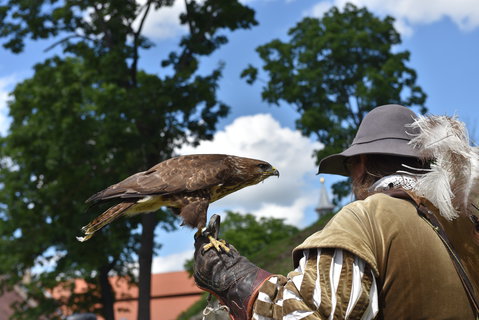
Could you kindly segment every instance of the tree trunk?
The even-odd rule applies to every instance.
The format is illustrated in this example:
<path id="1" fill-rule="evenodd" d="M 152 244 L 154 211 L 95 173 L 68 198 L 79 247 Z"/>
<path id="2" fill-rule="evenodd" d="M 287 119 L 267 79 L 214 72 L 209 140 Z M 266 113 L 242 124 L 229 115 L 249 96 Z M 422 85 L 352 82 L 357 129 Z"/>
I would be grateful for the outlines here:
<path id="1" fill-rule="evenodd" d="M 110 283 L 108 274 L 113 265 L 109 264 L 101 267 L 99 271 L 99 278 L 101 294 L 102 310 L 102 316 L 107 320 L 115 320 L 114 315 L 114 305 L 115 299 L 112 287 Z"/>
<path id="2" fill-rule="evenodd" d="M 141 242 L 139 252 L 139 288 L 138 311 L 138 320 L 151 320 L 150 308 L 151 288 L 151 269 L 153 253 L 154 239 L 154 232 L 157 222 L 155 213 L 150 213 L 148 214 L 143 214 L 141 222 L 142 226 Z"/>

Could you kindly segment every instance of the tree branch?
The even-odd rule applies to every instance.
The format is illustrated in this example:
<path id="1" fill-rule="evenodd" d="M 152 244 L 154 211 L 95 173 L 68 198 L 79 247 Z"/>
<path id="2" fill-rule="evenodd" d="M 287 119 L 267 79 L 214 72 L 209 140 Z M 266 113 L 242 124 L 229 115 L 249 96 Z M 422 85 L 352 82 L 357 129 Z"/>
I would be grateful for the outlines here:
<path id="1" fill-rule="evenodd" d="M 351 110 L 352 115 L 354 115 L 354 121 L 357 129 L 359 126 L 362 120 L 362 113 L 363 113 L 360 101 L 360 98 L 356 95 L 354 95 L 354 97 L 356 101 L 357 111 L 356 113 Z"/>
<path id="2" fill-rule="evenodd" d="M 134 36 L 135 42 L 139 37 L 141 33 L 144 23 L 151 7 L 152 1 L 150 0 L 145 4 L 144 8 L 146 8 L 142 18 L 141 19 L 140 24 L 136 32 L 134 32 Z M 141 12 L 143 9 L 139 11 Z"/>
<path id="3" fill-rule="evenodd" d="M 95 5 L 93 7 L 99 21 L 99 26 L 101 26 L 101 28 L 104 34 L 104 43 L 106 43 L 106 48 L 110 48 L 112 47 L 111 34 L 108 29 L 106 22 L 104 19 L 104 15 L 101 12 L 102 8 L 103 9 L 101 5 L 98 5 L 101 7 L 99 7 Z"/>
<path id="4" fill-rule="evenodd" d="M 81 38 L 89 41 L 93 41 L 94 40 L 86 36 L 77 34 L 73 34 L 73 35 L 66 36 L 66 37 L 56 42 L 44 49 L 44 52 L 47 52 L 51 50 L 57 46 L 70 40 L 70 39 L 77 38 Z"/>
<path id="5" fill-rule="evenodd" d="M 133 33 L 134 38 L 133 43 L 133 60 L 130 69 L 130 74 L 132 81 L 133 88 L 137 86 L 137 77 L 136 79 L 137 72 L 137 68 L 139 57 L 139 52 L 138 54 L 139 46 L 139 40 L 141 33 L 143 27 L 147 16 L 151 7 L 152 1 L 150 0 L 145 4 L 144 9 L 145 7 L 144 12 L 137 30 Z M 139 11 L 141 12 L 143 9 Z"/>
<path id="6" fill-rule="evenodd" d="M 187 19 L 188 26 L 190 30 L 190 34 L 193 34 L 193 28 L 191 22 L 191 20 L 189 18 L 189 14 L 188 9 L 189 5 L 187 0 L 184 0 L 185 4 L 186 15 Z"/>

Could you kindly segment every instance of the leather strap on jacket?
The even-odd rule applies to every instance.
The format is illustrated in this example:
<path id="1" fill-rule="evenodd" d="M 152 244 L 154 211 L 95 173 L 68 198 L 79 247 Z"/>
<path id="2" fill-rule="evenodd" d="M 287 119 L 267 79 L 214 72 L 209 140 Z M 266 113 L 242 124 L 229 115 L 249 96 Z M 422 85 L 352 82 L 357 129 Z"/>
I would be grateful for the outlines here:
<path id="1" fill-rule="evenodd" d="M 456 270 L 459 276 L 467 294 L 470 302 L 476 314 L 476 319 L 479 319 L 479 302 L 474 293 L 474 290 L 470 280 L 459 258 L 440 223 L 436 217 L 415 195 L 403 190 L 393 190 L 384 192 L 390 196 L 407 200 L 412 202 L 416 207 L 419 215 L 429 224 L 439 237 L 445 246 L 454 264 Z"/>
<path id="2" fill-rule="evenodd" d="M 471 305 L 472 305 L 476 315 L 476 319 L 479 319 L 479 302 L 476 296 L 475 296 L 473 287 L 465 270 L 458 256 L 448 238 L 444 230 L 434 214 L 425 206 L 423 204 L 419 204 L 417 207 L 418 212 L 423 219 L 431 226 L 442 241 L 447 249 L 450 256 L 452 260 L 470 301 Z"/>

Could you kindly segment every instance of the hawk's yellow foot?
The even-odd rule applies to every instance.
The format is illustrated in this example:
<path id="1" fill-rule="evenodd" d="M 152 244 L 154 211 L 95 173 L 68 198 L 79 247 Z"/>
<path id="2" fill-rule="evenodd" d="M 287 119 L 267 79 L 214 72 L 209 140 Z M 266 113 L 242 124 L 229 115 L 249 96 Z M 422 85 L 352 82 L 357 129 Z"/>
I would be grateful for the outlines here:
<path id="1" fill-rule="evenodd" d="M 203 246 L 203 250 L 206 251 L 212 248 L 213 246 L 218 252 L 222 249 L 226 252 L 228 253 L 230 250 L 230 248 L 228 248 L 225 241 L 221 239 L 222 240 L 215 239 L 213 236 L 209 235 L 208 238 L 210 242 L 210 243 Z"/>

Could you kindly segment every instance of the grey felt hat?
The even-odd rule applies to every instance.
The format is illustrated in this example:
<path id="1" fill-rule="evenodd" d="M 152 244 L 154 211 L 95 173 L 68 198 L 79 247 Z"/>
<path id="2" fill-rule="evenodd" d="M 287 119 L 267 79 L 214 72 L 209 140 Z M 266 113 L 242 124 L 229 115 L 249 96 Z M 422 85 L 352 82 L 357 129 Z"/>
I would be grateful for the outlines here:
<path id="1" fill-rule="evenodd" d="M 318 173 L 325 173 L 336 174 L 345 176 L 349 175 L 345 165 L 345 160 L 349 157 L 362 154 L 377 154 L 394 155 L 410 157 L 419 157 L 418 153 L 408 143 L 412 138 L 411 133 L 411 129 L 406 126 L 413 123 L 417 116 L 413 111 L 406 107 L 399 105 L 390 104 L 381 106 L 375 108 L 366 115 L 360 125 L 352 144 L 349 148 L 338 154 L 331 155 L 322 159 L 319 165 L 319 169 Z"/>

